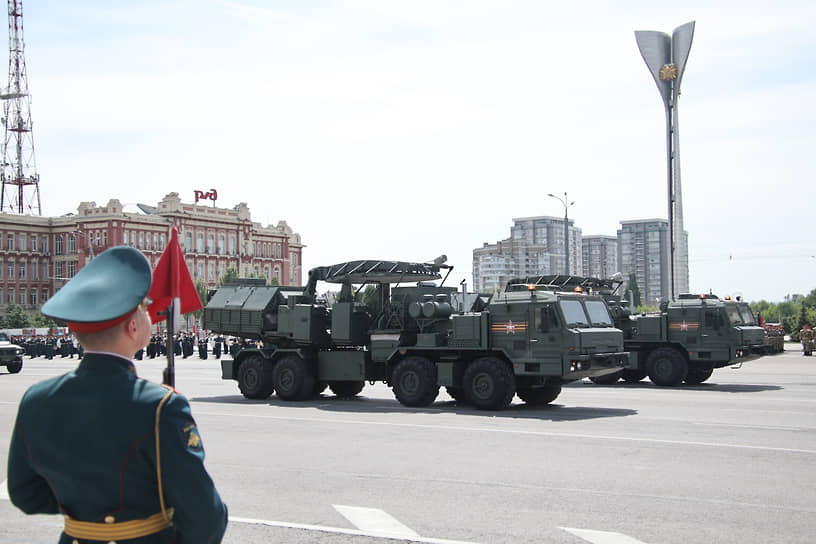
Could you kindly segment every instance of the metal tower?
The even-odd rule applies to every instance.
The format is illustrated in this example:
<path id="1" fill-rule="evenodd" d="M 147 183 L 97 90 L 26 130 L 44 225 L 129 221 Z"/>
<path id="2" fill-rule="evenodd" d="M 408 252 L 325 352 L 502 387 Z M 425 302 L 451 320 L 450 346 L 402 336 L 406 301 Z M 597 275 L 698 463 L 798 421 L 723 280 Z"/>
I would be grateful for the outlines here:
<path id="1" fill-rule="evenodd" d="M 42 215 L 36 167 L 26 67 L 24 53 L 22 0 L 8 0 L 9 34 L 9 86 L 1 91 L 0 96 L 4 103 L 2 120 L 4 127 L 2 176 L 2 191 L 0 195 L 0 211 L 13 213 Z"/>

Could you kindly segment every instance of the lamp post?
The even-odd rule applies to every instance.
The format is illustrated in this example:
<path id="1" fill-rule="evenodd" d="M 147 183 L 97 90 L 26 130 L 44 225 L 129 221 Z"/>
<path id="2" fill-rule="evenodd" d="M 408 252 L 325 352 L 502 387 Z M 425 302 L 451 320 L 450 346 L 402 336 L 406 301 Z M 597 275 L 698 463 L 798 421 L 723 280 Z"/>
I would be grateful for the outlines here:
<path id="1" fill-rule="evenodd" d="M 569 202 L 567 198 L 567 192 L 564 192 L 564 197 L 563 199 L 550 193 L 547 196 L 557 199 L 563 204 L 565 212 L 564 221 L 564 232 L 565 254 L 565 275 L 569 275 L 569 252 L 568 229 L 568 208 L 574 205 L 576 202 Z"/>

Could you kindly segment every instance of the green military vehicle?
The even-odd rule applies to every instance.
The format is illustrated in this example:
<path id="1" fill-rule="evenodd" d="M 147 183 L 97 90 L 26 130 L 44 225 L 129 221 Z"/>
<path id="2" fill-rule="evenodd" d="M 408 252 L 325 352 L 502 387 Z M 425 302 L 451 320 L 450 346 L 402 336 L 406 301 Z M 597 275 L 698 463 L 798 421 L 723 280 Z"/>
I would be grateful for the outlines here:
<path id="1" fill-rule="evenodd" d="M 681 294 L 676 301 L 661 304 L 659 312 L 636 315 L 632 315 L 617 293 L 623 282 L 617 279 L 602 279 L 570 276 L 541 276 L 510 281 L 511 283 L 526 282 L 556 289 L 576 288 L 602 295 L 609 305 L 615 325 L 624 332 L 624 347 L 629 354 L 627 366 L 618 373 L 589 377 L 594 383 L 613 384 L 621 378 L 628 383 L 636 383 L 648 376 L 653 383 L 662 386 L 674 386 L 684 382 L 688 384 L 699 384 L 709 379 L 714 369 L 742 363 L 759 357 L 765 351 L 765 331 L 755 321 L 748 304 L 739 300 L 721 299 L 714 295 Z"/>
<path id="2" fill-rule="evenodd" d="M 259 341 L 263 347 L 242 348 L 234 357 L 221 359 L 222 378 L 236 380 L 245 398 L 263 399 L 275 392 L 283 400 L 303 400 L 321 392 L 328 386 L 338 396 L 358 395 L 366 382 L 385 381 L 403 406 L 427 406 L 435 400 L 442 385 L 454 399 L 468 402 L 480 409 L 503 409 L 517 395 L 528 404 L 548 404 L 557 398 L 564 383 L 619 372 L 625 360 L 622 331 L 616 329 L 602 297 L 543 291 L 506 292 L 492 299 L 443 286 L 453 267 L 442 264 L 363 260 L 310 269 L 307 287 L 276 287 L 247 282 L 223 286 L 215 292 L 204 309 L 204 328 L 223 334 Z M 340 293 L 332 305 L 316 296 L 317 281 L 340 284 Z M 368 304 L 355 301 L 354 285 L 358 291 L 365 285 L 375 286 L 374 295 Z M 465 300 L 473 301 L 464 312 L 459 306 Z"/>
<path id="3" fill-rule="evenodd" d="M 10 342 L 9 336 L 5 333 L 0 333 L 0 366 L 5 366 L 10 373 L 18 373 L 22 370 L 23 364 L 23 357 L 24 349 L 21 347 Z"/>

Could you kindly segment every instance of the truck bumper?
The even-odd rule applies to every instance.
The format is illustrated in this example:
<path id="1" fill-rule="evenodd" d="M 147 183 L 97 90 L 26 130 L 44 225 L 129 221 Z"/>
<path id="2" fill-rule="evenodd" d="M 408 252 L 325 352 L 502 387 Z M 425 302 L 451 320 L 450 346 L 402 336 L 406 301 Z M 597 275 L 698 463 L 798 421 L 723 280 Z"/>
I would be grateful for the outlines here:
<path id="1" fill-rule="evenodd" d="M 628 352 L 609 352 L 587 355 L 569 355 L 569 373 L 565 378 L 568 380 L 576 380 L 586 377 L 599 376 L 616 372 L 625 367 L 627 360 Z"/>
<path id="2" fill-rule="evenodd" d="M 221 360 L 222 379 L 229 380 L 237 380 L 237 376 L 234 370 L 234 360 L 229 356 L 224 356 Z"/>

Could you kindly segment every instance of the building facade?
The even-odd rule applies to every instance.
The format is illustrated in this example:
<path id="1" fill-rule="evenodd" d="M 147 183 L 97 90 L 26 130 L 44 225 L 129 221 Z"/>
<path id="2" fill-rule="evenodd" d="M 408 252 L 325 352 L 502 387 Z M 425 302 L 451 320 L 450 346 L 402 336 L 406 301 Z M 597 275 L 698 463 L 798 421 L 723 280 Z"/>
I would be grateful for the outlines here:
<path id="1" fill-rule="evenodd" d="M 622 221 L 618 234 L 619 250 L 619 267 L 624 279 L 628 281 L 629 275 L 634 272 L 640 289 L 642 303 L 654 306 L 670 299 L 670 271 L 669 232 L 668 219 L 646 219 L 644 220 Z M 679 293 L 689 292 L 688 266 L 687 257 L 681 262 L 676 253 L 676 287 Z M 687 233 L 683 231 L 681 239 L 687 245 Z"/>
<path id="2" fill-rule="evenodd" d="M 564 219 L 545 216 L 536 217 L 514 218 L 510 238 L 493 244 L 485 243 L 482 247 L 473 250 L 473 272 L 474 290 L 481 292 L 497 291 L 502 289 L 509 278 L 541 274 L 562 274 L 565 268 Z M 571 274 L 581 275 L 583 270 L 581 229 L 574 227 L 574 223 L 571 219 L 568 224 L 569 269 Z"/>
<path id="3" fill-rule="evenodd" d="M 601 278 L 605 279 L 613 277 L 619 270 L 618 265 L 618 240 L 616 236 L 596 235 L 590 235 L 582 237 L 582 251 L 583 275 L 589 277 Z"/>
<path id="4" fill-rule="evenodd" d="M 104 207 L 92 202 L 81 202 L 76 213 L 52 218 L 1 213 L 0 219 L 0 309 L 12 302 L 30 310 L 35 310 L 80 270 L 95 255 L 115 245 L 127 245 L 140 249 L 154 268 L 166 245 L 171 227 L 176 226 L 179 231 L 180 241 L 191 276 L 195 282 L 201 278 L 210 290 L 216 288 L 220 278 L 232 267 L 243 277 L 265 278 L 269 283 L 275 278 L 281 285 L 297 285 L 301 283 L 302 244 L 300 236 L 283 221 L 274 226 L 252 222 L 247 203 L 241 203 L 231 209 L 183 203 L 177 193 L 168 193 L 156 207 L 142 204 L 126 210 L 118 200 L 112 198 Z"/>

